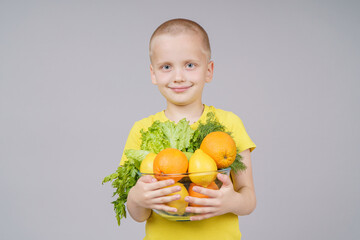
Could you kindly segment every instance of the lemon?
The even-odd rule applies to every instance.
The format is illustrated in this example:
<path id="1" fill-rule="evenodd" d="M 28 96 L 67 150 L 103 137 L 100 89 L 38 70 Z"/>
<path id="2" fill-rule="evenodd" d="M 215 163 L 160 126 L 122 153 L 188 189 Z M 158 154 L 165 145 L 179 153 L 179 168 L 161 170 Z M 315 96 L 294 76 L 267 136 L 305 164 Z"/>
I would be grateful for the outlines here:
<path id="1" fill-rule="evenodd" d="M 140 172 L 143 173 L 153 173 L 153 163 L 156 156 L 156 154 L 151 152 L 150 153 L 146 155 L 146 156 L 141 163 L 140 168 Z"/>
<path id="2" fill-rule="evenodd" d="M 217 171 L 217 166 L 215 161 L 208 155 L 200 149 L 199 149 L 195 151 L 195 152 L 191 157 L 189 161 L 189 176 L 192 182 L 196 184 L 201 186 L 206 187 L 216 179 Z"/>
<path id="3" fill-rule="evenodd" d="M 183 215 L 185 212 L 186 207 L 188 206 L 188 202 L 185 201 L 185 197 L 188 196 L 189 196 L 189 194 L 187 190 L 183 184 L 178 182 L 168 187 L 179 186 L 181 187 L 181 190 L 177 192 L 169 194 L 167 195 L 169 196 L 179 194 L 181 198 L 177 200 L 172 201 L 166 204 L 169 206 L 177 209 L 177 211 L 175 214 L 179 215 Z"/>

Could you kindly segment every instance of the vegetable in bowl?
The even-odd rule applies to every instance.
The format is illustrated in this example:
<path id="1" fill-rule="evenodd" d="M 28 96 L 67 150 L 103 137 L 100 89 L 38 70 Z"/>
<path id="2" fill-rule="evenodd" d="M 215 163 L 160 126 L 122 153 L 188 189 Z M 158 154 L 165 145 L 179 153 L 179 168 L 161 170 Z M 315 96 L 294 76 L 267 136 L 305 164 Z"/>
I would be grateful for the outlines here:
<path id="1" fill-rule="evenodd" d="M 180 120 L 178 123 L 171 121 L 162 122 L 156 121 L 146 130 L 141 130 L 141 141 L 140 150 L 129 149 L 125 150 L 125 155 L 127 159 L 122 166 L 119 166 L 115 172 L 107 176 L 103 179 L 102 184 L 109 182 L 115 190 L 112 196 L 117 198 L 113 203 L 118 225 L 120 225 L 122 218 L 126 217 L 126 208 L 125 206 L 130 189 L 134 186 L 141 175 L 140 170 L 141 163 L 149 153 L 154 153 L 156 154 L 165 149 L 170 148 L 178 149 L 186 155 L 189 160 L 194 153 L 194 152 L 199 149 L 204 138 L 211 132 L 220 131 L 228 133 L 231 137 L 231 132 L 226 132 L 226 128 L 217 120 L 214 113 L 211 112 L 207 114 L 207 119 L 205 123 L 200 122 L 196 130 L 193 130 L 190 126 L 189 122 L 185 119 Z M 230 167 L 233 171 L 245 170 L 246 167 L 241 160 L 241 155 L 237 152 L 235 160 Z"/>

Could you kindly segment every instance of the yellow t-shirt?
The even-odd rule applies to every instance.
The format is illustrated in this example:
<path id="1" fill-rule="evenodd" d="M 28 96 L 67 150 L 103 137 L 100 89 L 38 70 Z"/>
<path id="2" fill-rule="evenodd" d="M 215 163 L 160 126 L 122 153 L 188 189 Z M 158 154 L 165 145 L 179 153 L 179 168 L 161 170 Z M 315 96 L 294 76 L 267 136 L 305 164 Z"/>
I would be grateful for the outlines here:
<path id="1" fill-rule="evenodd" d="M 238 216 L 231 213 L 226 214 L 199 221 L 194 221 L 180 222 L 167 220 L 154 212 L 153 211 L 146 223 L 146 235 L 144 240 L 185 240 L 190 239 L 203 240 L 216 240 L 220 239 L 233 240 L 237 240 L 241 239 L 241 234 L 239 229 Z M 232 136 L 236 143 L 237 148 L 241 152 L 247 149 L 254 150 L 256 146 L 248 135 L 240 118 L 232 112 L 226 111 L 210 106 L 204 105 L 205 107 L 202 115 L 198 121 L 191 125 L 191 128 L 196 129 L 200 121 L 204 123 L 206 122 L 206 117 L 208 112 L 214 112 L 219 122 L 225 126 L 227 131 L 232 132 Z M 124 150 L 129 149 L 140 149 L 141 139 L 140 129 L 146 130 L 151 126 L 154 121 L 158 120 L 164 122 L 169 120 L 163 111 L 162 111 L 136 122 L 135 123 L 130 131 Z M 127 160 L 123 152 L 120 164 Z"/>

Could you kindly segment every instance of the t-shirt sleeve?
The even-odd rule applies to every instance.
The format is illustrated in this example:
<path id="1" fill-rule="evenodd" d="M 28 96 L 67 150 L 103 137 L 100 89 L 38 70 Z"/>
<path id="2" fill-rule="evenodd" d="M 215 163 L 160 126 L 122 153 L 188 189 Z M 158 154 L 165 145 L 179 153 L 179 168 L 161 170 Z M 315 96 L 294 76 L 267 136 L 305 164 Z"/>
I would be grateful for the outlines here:
<path id="1" fill-rule="evenodd" d="M 229 116 L 229 122 L 231 122 L 229 131 L 231 132 L 237 147 L 240 153 L 241 152 L 245 150 L 249 148 L 251 152 L 252 151 L 256 148 L 256 146 L 249 136 L 247 132 L 241 119 L 236 115 L 232 113 Z"/>
<path id="2" fill-rule="evenodd" d="M 130 149 L 140 150 L 141 138 L 141 134 L 140 132 L 141 128 L 139 123 L 137 122 L 136 122 L 131 129 L 124 147 L 123 153 L 121 158 L 120 165 L 124 165 L 123 164 L 127 159 L 125 155 L 125 150 Z"/>

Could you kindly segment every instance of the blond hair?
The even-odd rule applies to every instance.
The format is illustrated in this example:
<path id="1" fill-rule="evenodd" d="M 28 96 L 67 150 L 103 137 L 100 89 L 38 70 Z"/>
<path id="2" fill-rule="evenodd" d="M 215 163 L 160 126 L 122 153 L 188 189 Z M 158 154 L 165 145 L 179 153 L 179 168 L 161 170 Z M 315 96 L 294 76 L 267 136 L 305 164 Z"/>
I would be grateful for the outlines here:
<path id="1" fill-rule="evenodd" d="M 208 56 L 209 61 L 211 57 L 211 50 L 208 35 L 201 25 L 191 20 L 180 18 L 176 18 L 178 19 L 172 19 L 165 22 L 160 25 L 153 33 L 150 39 L 149 46 L 149 51 L 150 59 L 151 61 L 152 51 L 152 46 L 151 45 L 154 38 L 160 35 L 165 34 L 175 35 L 183 33 L 187 33 L 191 32 L 197 34 L 201 37 L 203 44 L 203 49 L 206 53 Z"/>

